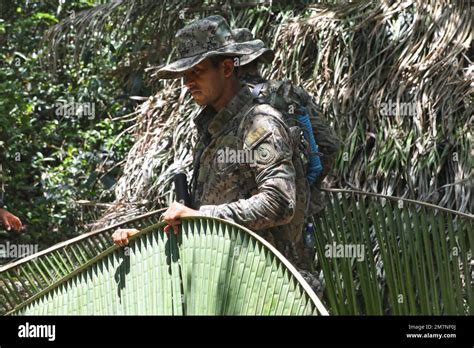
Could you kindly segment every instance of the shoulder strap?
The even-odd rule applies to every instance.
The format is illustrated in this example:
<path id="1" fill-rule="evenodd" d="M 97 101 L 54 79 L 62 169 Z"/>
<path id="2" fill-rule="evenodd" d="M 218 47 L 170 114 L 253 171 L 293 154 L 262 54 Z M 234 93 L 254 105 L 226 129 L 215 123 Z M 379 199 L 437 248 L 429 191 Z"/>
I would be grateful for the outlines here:
<path id="1" fill-rule="evenodd" d="M 264 85 L 264 83 L 260 83 L 255 85 L 252 91 L 252 94 L 253 98 L 257 98 L 259 96 L 260 92 Z"/>

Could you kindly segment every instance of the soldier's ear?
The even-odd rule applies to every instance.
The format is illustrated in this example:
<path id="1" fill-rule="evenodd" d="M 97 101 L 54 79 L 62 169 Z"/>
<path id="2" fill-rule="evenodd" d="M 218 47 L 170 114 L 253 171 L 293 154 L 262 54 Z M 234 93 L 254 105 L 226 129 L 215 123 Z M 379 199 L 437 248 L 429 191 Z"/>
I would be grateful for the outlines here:
<path id="1" fill-rule="evenodd" d="M 234 62 L 232 58 L 228 58 L 230 59 L 224 59 L 222 62 L 221 66 L 223 70 L 224 76 L 226 78 L 231 78 L 234 73 L 234 68 L 235 70 L 234 63 Z"/>

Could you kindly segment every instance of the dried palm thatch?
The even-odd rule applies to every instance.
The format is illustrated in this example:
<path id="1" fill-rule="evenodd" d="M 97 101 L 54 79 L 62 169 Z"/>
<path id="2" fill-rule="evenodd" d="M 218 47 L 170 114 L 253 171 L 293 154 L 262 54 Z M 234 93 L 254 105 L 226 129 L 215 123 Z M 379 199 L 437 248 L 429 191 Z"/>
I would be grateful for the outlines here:
<path id="1" fill-rule="evenodd" d="M 196 135 L 191 124 L 191 119 L 199 109 L 195 107 L 192 100 L 183 93 L 183 88 L 169 88 L 151 98 L 142 105 L 140 114 L 137 121 L 141 128 L 136 131 L 140 135 L 137 141 L 130 151 L 124 167 L 124 173 L 116 185 L 115 192 L 117 199 L 115 205 L 108 209 L 104 216 L 91 227 L 107 226 L 112 221 L 119 222 L 148 211 L 154 207 L 164 207 L 174 200 L 174 195 L 172 182 L 174 174 L 180 171 L 190 174 L 189 170 L 192 162 L 192 149 L 195 143 Z"/>
<path id="2" fill-rule="evenodd" d="M 81 25 L 92 23 L 92 31 L 102 26 L 101 17 L 106 11 L 111 20 L 135 23 L 141 31 L 145 20 L 154 18 L 147 28 L 153 27 L 153 43 L 156 62 L 163 63 L 174 58 L 174 51 L 169 43 L 177 29 L 193 18 L 218 13 L 228 18 L 232 27 L 248 27 L 277 52 L 273 65 L 263 68 L 263 76 L 274 79 L 290 79 L 311 93 L 341 138 L 345 140 L 334 171 L 327 181 L 327 186 L 337 186 L 426 201 L 463 212 L 473 212 L 472 187 L 472 93 L 473 64 L 467 54 L 471 41 L 471 11 L 467 2 L 431 1 L 362 1 L 354 3 L 336 2 L 311 4 L 282 2 L 274 4 L 237 3 L 227 7 L 224 1 L 209 3 L 204 1 L 156 3 L 145 1 L 133 6 L 127 1 L 116 1 L 83 15 Z M 127 158 L 122 176 L 115 189 L 116 203 L 93 227 L 106 226 L 150 209 L 163 207 L 173 199 L 171 180 L 174 172 L 180 168 L 189 174 L 195 136 L 191 118 L 199 109 L 181 89 L 179 81 L 159 82 L 154 79 L 152 71 L 150 80 L 160 91 L 141 106 L 134 133 L 137 140 Z M 49 37 L 60 38 L 68 24 L 61 24 L 50 32 Z"/>

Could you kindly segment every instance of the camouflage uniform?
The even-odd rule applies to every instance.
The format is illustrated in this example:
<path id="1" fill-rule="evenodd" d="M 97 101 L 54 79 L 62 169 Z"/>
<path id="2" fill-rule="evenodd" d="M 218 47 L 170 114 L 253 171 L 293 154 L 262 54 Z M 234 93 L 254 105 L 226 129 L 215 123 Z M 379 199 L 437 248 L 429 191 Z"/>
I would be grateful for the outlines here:
<path id="1" fill-rule="evenodd" d="M 293 105 L 304 105 L 309 112 L 312 127 L 319 150 L 321 161 L 323 165 L 323 171 L 314 185 L 311 186 L 309 207 L 306 212 L 307 215 L 314 215 L 320 213 L 324 208 L 324 197 L 322 191 L 320 190 L 323 179 L 334 165 L 337 153 L 339 149 L 341 142 L 332 129 L 323 117 L 322 112 L 313 101 L 311 97 L 303 88 L 294 86 L 290 83 L 286 81 L 267 80 L 258 75 L 247 75 L 240 78 L 253 90 L 257 84 L 263 84 L 258 94 L 264 101 L 268 101 L 272 100 L 272 105 L 278 110 L 288 110 L 288 106 Z M 283 89 L 282 93 L 277 95 L 274 91 L 279 90 Z M 297 143 L 297 138 L 292 140 Z"/>
<path id="2" fill-rule="evenodd" d="M 191 191 L 194 208 L 204 215 L 217 217 L 233 221 L 256 232 L 272 244 L 291 262 L 297 267 L 307 269 L 311 268 L 311 257 L 303 244 L 302 235 L 307 188 L 301 160 L 293 150 L 294 146 L 287 126 L 281 113 L 269 105 L 256 102 L 247 86 L 243 85 L 237 95 L 217 114 L 208 106 L 194 119 L 198 132 L 198 140 L 195 150 Z M 218 163 L 218 151 L 227 148 L 254 151 L 256 163 L 255 167 L 248 163 Z"/>

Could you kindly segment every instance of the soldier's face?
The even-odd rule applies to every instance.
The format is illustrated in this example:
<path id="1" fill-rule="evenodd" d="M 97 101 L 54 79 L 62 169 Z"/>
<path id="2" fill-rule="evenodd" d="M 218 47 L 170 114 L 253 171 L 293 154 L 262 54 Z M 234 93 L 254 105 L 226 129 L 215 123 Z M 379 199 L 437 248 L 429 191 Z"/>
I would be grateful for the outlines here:
<path id="1" fill-rule="evenodd" d="M 209 59 L 206 59 L 191 69 L 185 72 L 184 77 L 184 83 L 189 90 L 196 103 L 202 106 L 207 105 L 214 105 L 222 96 L 228 82 L 228 74 L 226 70 L 225 64 L 219 64 L 216 68 Z"/>

